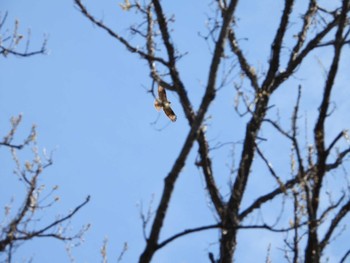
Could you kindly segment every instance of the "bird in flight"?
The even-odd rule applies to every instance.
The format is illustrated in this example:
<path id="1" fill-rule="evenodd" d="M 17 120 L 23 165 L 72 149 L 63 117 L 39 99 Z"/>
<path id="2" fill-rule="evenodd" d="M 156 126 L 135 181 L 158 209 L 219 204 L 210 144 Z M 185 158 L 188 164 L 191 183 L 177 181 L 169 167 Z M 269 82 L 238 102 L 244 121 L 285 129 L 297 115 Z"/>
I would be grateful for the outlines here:
<path id="1" fill-rule="evenodd" d="M 158 111 L 162 109 L 163 107 L 163 110 L 169 119 L 173 122 L 175 122 L 177 118 L 176 114 L 173 111 L 170 106 L 171 102 L 168 101 L 164 87 L 163 87 L 159 85 L 158 88 L 158 98 L 155 100 L 154 105 L 155 107 Z"/>

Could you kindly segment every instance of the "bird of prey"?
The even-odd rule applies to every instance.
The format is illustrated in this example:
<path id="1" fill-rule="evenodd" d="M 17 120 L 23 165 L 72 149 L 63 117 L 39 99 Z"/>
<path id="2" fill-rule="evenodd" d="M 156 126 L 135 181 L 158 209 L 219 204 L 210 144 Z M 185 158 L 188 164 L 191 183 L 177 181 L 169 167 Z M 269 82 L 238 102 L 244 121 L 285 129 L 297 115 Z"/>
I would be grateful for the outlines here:
<path id="1" fill-rule="evenodd" d="M 158 88 L 158 98 L 155 100 L 154 105 L 155 107 L 158 111 L 162 109 L 163 107 L 163 110 L 168 117 L 172 122 L 175 122 L 177 118 L 176 114 L 173 111 L 170 106 L 171 102 L 168 101 L 164 87 L 163 87 L 159 85 Z"/>

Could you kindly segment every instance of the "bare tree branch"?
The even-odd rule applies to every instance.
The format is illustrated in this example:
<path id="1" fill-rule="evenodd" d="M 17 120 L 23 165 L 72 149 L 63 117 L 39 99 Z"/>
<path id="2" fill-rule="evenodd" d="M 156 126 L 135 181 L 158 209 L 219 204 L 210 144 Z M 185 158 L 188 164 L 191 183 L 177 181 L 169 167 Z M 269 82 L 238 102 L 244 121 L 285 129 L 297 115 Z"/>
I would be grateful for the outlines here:
<path id="1" fill-rule="evenodd" d="M 174 235 L 160 243 L 159 244 L 157 248 L 158 249 L 159 249 L 165 246 L 169 243 L 175 240 L 180 237 L 190 234 L 203 231 L 206 230 L 212 229 L 216 229 L 221 227 L 220 224 L 215 224 L 211 225 L 205 226 L 189 229 L 187 229 L 179 233 Z"/>
<path id="2" fill-rule="evenodd" d="M 309 0 L 309 5 L 306 12 L 303 16 L 303 24 L 301 29 L 297 36 L 297 41 L 290 55 L 289 63 L 287 64 L 291 64 L 291 62 L 295 60 L 306 39 L 308 31 L 312 22 L 312 20 L 315 15 L 317 11 L 317 1 L 315 0 Z"/>
<path id="3" fill-rule="evenodd" d="M 19 20 L 15 20 L 14 27 L 9 37 L 7 34 L 6 29 L 2 32 L 8 16 L 8 12 L 6 12 L 0 23 L 0 55 L 7 57 L 8 55 L 12 55 L 20 57 L 28 57 L 40 54 L 45 54 L 46 52 L 47 38 L 45 38 L 42 44 L 41 48 L 35 51 L 29 51 L 30 41 L 30 33 L 27 37 L 26 49 L 23 51 L 17 51 L 18 47 L 25 37 L 25 36 L 19 33 Z"/>
<path id="4" fill-rule="evenodd" d="M 328 243 L 334 231 L 344 217 L 349 213 L 350 207 L 350 199 L 348 202 L 344 204 L 334 218 L 332 219 L 331 224 L 326 233 L 324 237 L 319 244 L 320 248 L 320 249 L 322 252 Z"/>
<path id="5" fill-rule="evenodd" d="M 125 39 L 108 27 L 102 22 L 94 18 L 87 10 L 80 0 L 75 0 L 75 2 L 79 9 L 83 14 L 85 16 L 94 24 L 106 31 L 106 32 L 125 46 L 130 52 L 139 54 L 142 58 L 148 59 L 154 61 L 156 61 L 166 66 L 169 64 L 164 60 L 162 58 L 156 57 L 151 56 L 138 49 L 139 48 L 133 46 Z"/>
<path id="6" fill-rule="evenodd" d="M 153 255 L 157 248 L 157 243 L 159 238 L 159 234 L 162 227 L 166 212 L 174 187 L 175 183 L 191 149 L 194 141 L 197 137 L 197 134 L 206 112 L 215 95 L 215 87 L 217 72 L 223 52 L 225 39 L 226 37 L 228 27 L 231 22 L 233 13 L 235 9 L 237 1 L 231 1 L 224 20 L 212 60 L 206 91 L 196 117 L 192 124 L 191 129 L 187 137 L 184 145 L 173 167 L 168 175 L 165 179 L 165 184 L 161 200 L 159 204 L 146 247 L 140 258 L 140 263 L 150 262 Z M 158 0 L 153 0 L 158 17 L 158 18 L 163 17 Z"/>
<path id="7" fill-rule="evenodd" d="M 339 22 L 335 37 L 334 54 L 333 58 L 324 88 L 324 92 L 321 104 L 319 108 L 319 114 L 314 129 L 314 137 L 317 153 L 316 173 L 314 176 L 314 185 L 312 189 L 312 194 L 310 202 L 307 203 L 308 214 L 310 223 L 308 227 L 309 227 L 308 243 L 305 252 L 307 262 L 318 262 L 321 256 L 322 249 L 319 245 L 317 231 L 318 226 L 317 223 L 317 213 L 319 205 L 319 197 L 324 176 L 326 172 L 326 160 L 329 153 L 327 153 L 324 140 L 325 134 L 324 126 L 328 111 L 331 94 L 333 88 L 336 75 L 338 71 L 339 62 L 342 49 L 343 34 L 346 23 L 349 6 L 349 0 L 344 0 L 342 4 L 342 9 L 339 15 Z"/>
<path id="8" fill-rule="evenodd" d="M 269 69 L 267 73 L 266 77 L 262 85 L 262 89 L 271 92 L 272 90 L 270 86 L 275 83 L 273 83 L 273 81 L 279 69 L 280 63 L 280 55 L 283 41 L 287 28 L 289 22 L 289 18 L 292 11 L 293 3 L 294 5 L 294 0 L 285 0 L 285 5 L 280 23 L 273 42 L 271 48 L 271 58 L 269 62 Z"/>

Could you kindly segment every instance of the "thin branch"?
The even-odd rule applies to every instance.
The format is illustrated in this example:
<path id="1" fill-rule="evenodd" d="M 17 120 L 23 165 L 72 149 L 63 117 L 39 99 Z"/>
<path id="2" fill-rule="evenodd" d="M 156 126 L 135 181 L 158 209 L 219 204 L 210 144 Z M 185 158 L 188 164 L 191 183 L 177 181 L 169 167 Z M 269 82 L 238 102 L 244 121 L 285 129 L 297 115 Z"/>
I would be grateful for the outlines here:
<path id="1" fill-rule="evenodd" d="M 271 58 L 269 62 L 269 68 L 265 79 L 262 85 L 262 89 L 267 90 L 265 91 L 271 92 L 272 90 L 270 86 L 275 81 L 273 81 L 279 69 L 280 61 L 280 56 L 281 52 L 282 44 L 286 31 L 288 27 L 290 14 L 291 14 L 293 5 L 294 4 L 294 0 L 285 0 L 285 5 L 279 26 L 278 30 L 277 31 L 273 42 L 271 46 Z"/>
<path id="2" fill-rule="evenodd" d="M 350 254 L 350 248 L 344 255 L 341 259 L 340 262 L 341 263 L 345 263 L 347 258 Z"/>
<path id="3" fill-rule="evenodd" d="M 296 152 L 298 163 L 299 169 L 298 167 L 299 173 L 303 178 L 303 176 L 305 172 L 303 161 L 299 145 L 297 137 L 297 133 L 298 127 L 297 123 L 299 111 L 300 104 L 301 98 L 301 92 L 302 88 L 300 84 L 298 87 L 298 94 L 296 104 L 295 104 L 292 116 L 292 121 L 291 125 L 292 129 L 292 134 L 290 138 L 292 140 L 293 146 Z"/>
<path id="4" fill-rule="evenodd" d="M 219 224 L 214 224 L 212 225 L 205 226 L 189 229 L 187 229 L 179 233 L 174 235 L 160 243 L 159 244 L 157 247 L 157 249 L 159 249 L 165 246 L 169 243 L 175 240 L 180 237 L 190 234 L 203 231 L 205 230 L 221 228 L 221 225 Z"/>
<path id="5" fill-rule="evenodd" d="M 317 11 L 317 5 L 316 0 L 309 0 L 309 5 L 306 12 L 303 16 L 303 24 L 301 29 L 297 36 L 297 41 L 290 55 L 290 58 L 288 64 L 295 60 L 298 54 L 306 39 L 308 30 L 309 30 L 312 20 Z"/>
<path id="6" fill-rule="evenodd" d="M 43 48 L 37 51 L 27 52 L 19 52 L 12 49 L 9 49 L 2 46 L 0 46 L 0 54 L 6 55 L 10 54 L 21 57 L 28 57 L 40 54 L 45 54 L 46 52 L 46 48 L 43 47 Z"/>
<path id="7" fill-rule="evenodd" d="M 339 153 L 336 159 L 333 163 L 326 164 L 326 168 L 325 166 L 326 171 L 329 171 L 335 169 L 340 165 L 343 163 L 343 159 L 350 153 L 350 148 L 347 149 Z"/>
<path id="8" fill-rule="evenodd" d="M 18 33 L 19 27 L 19 21 L 15 19 L 15 23 L 13 31 L 11 35 L 12 36 L 3 36 L 0 32 L 0 55 L 7 56 L 10 54 L 15 56 L 22 57 L 28 57 L 40 54 L 44 54 L 46 53 L 46 49 L 47 39 L 45 38 L 42 45 L 41 49 L 34 51 L 29 52 L 30 36 L 30 34 L 28 34 L 25 51 L 21 52 L 20 51 L 16 51 L 16 49 L 21 41 L 24 37 L 24 36 Z M 0 31 L 3 27 L 6 21 L 8 14 L 8 12 L 6 12 L 4 17 L 0 23 Z M 10 43 L 5 46 L 4 43 L 9 42 Z"/>
<path id="9" fill-rule="evenodd" d="M 275 189 L 264 195 L 262 195 L 244 210 L 239 214 L 239 220 L 241 221 L 256 209 L 260 208 L 262 204 L 263 204 L 271 200 L 278 195 L 284 192 L 282 190 L 280 187 L 275 188 Z M 292 179 L 291 179 L 284 183 L 285 190 L 286 189 L 290 189 L 295 185 L 301 182 L 300 181 L 301 176 L 297 175 Z M 308 171 L 306 171 L 307 175 Z"/>
<path id="10" fill-rule="evenodd" d="M 276 180 L 280 187 L 282 191 L 286 194 L 286 190 L 284 185 L 280 178 L 277 174 L 273 168 L 271 164 L 264 155 L 262 151 L 260 149 L 256 143 L 256 147 L 258 155 L 259 155 L 267 167 L 271 174 Z"/>
<path id="11" fill-rule="evenodd" d="M 8 16 L 8 12 L 6 10 L 5 14 L 0 23 L 0 31 L 4 25 L 5 22 Z"/>
<path id="12" fill-rule="evenodd" d="M 285 228 L 275 228 L 270 226 L 266 224 L 262 224 L 264 225 L 248 225 L 244 226 L 244 225 L 236 227 L 239 229 L 262 229 L 269 230 L 269 231 L 278 233 L 287 232 L 294 230 L 294 226 L 289 227 Z M 307 225 L 308 222 L 302 222 L 304 223 L 300 223 L 297 227 L 301 227 L 302 226 Z"/>
<path id="13" fill-rule="evenodd" d="M 179 233 L 174 235 L 160 243 L 159 244 L 157 248 L 158 249 L 159 249 L 165 246 L 169 243 L 183 236 L 194 233 L 199 232 L 206 230 L 222 228 L 222 224 L 214 224 L 212 225 L 205 226 L 189 229 L 187 229 Z M 262 225 L 243 225 L 235 227 L 237 229 L 244 229 L 248 230 L 255 229 L 263 229 L 278 233 L 283 232 L 288 232 L 294 229 L 294 227 L 282 228 L 278 229 L 265 224 Z M 298 225 L 298 227 L 308 224 L 305 222 L 303 223 Z M 225 229 L 221 230 L 225 232 Z"/>
<path id="14" fill-rule="evenodd" d="M 69 237 L 64 237 L 60 235 L 52 233 L 44 233 L 47 231 L 61 223 L 66 221 L 72 217 L 84 206 L 89 202 L 91 196 L 88 196 L 85 201 L 74 209 L 74 210 L 64 217 L 60 219 L 55 221 L 42 229 L 30 232 L 26 232 L 18 230 L 18 225 L 23 218 L 26 212 L 30 207 L 30 201 L 28 197 L 26 203 L 26 204 L 24 209 L 20 212 L 18 217 L 10 223 L 9 231 L 5 239 L 0 240 L 0 251 L 4 251 L 7 246 L 12 244 L 16 241 L 24 240 L 28 240 L 37 237 L 53 237 L 62 240 L 73 240 Z M 16 232 L 23 234 L 19 236 L 15 235 Z M 30 196 L 30 194 L 27 195 Z"/>
<path id="15" fill-rule="evenodd" d="M 0 142 L 0 146 L 5 146 L 10 148 L 14 148 L 20 150 L 25 146 L 23 144 L 17 145 L 12 144 L 10 143 L 4 142 Z"/>
<path id="16" fill-rule="evenodd" d="M 327 207 L 319 217 L 319 221 L 322 222 L 326 217 L 329 213 L 331 211 L 338 207 L 344 199 L 345 198 L 345 194 L 342 194 L 342 195 L 336 203 L 331 205 Z"/>
<path id="17" fill-rule="evenodd" d="M 224 216 L 225 208 L 225 207 L 224 203 L 217 186 L 216 185 L 212 169 L 211 160 L 209 157 L 209 152 L 208 145 L 206 141 L 205 136 L 203 129 L 201 129 L 197 140 L 199 145 L 199 151 L 200 157 L 201 159 L 199 164 L 202 168 L 202 169 L 206 183 L 206 187 L 209 193 L 211 200 L 215 207 L 216 211 L 221 218 Z"/>
<path id="18" fill-rule="evenodd" d="M 231 49 L 233 52 L 237 57 L 241 68 L 244 73 L 249 79 L 253 88 L 254 88 L 255 92 L 259 92 L 257 91 L 261 88 L 260 87 L 258 83 L 258 79 L 256 73 L 254 69 L 248 62 L 238 44 L 234 31 L 231 28 L 228 33 L 228 37 Z"/>
<path id="19" fill-rule="evenodd" d="M 318 48 L 322 47 L 333 46 L 335 45 L 335 41 L 329 41 L 327 42 L 318 44 L 316 47 Z M 342 45 L 349 44 L 350 44 L 350 40 L 344 40 L 342 43 Z"/>
<path id="20" fill-rule="evenodd" d="M 121 262 L 123 258 L 124 255 L 128 249 L 128 244 L 125 242 L 122 250 L 120 254 L 119 255 L 118 260 L 117 258 L 117 262 Z"/>
<path id="21" fill-rule="evenodd" d="M 343 205 L 336 215 L 332 220 L 330 226 L 326 232 L 326 233 L 319 245 L 321 251 L 325 248 L 328 243 L 330 238 L 332 235 L 334 231 L 341 221 L 350 211 L 350 200 L 345 204 Z"/>
<path id="22" fill-rule="evenodd" d="M 83 207 L 90 201 L 90 196 L 87 196 L 84 202 L 79 205 L 73 209 L 73 211 L 68 214 L 64 217 L 50 224 L 44 228 L 40 230 L 32 232 L 31 235 L 39 235 L 56 226 L 63 222 L 64 222 L 71 218 Z"/>
<path id="23" fill-rule="evenodd" d="M 277 123 L 277 122 L 267 118 L 266 117 L 263 121 L 268 123 L 270 124 L 279 132 L 284 136 L 291 140 L 292 141 L 293 141 L 293 137 L 278 124 Z"/>
<path id="24" fill-rule="evenodd" d="M 329 154 L 332 149 L 336 144 L 344 135 L 345 132 L 343 131 L 341 131 L 333 140 L 330 144 L 326 150 L 327 155 Z"/>
<path id="25" fill-rule="evenodd" d="M 298 196 L 296 191 L 293 191 L 293 195 L 294 203 L 293 201 L 294 209 L 294 226 L 293 224 L 294 229 L 293 248 L 294 255 L 293 256 L 293 263 L 297 263 L 298 262 L 299 252 L 299 230 L 298 226 L 299 222 L 298 211 L 299 207 Z"/>
<path id="26" fill-rule="evenodd" d="M 295 69 L 301 64 L 306 56 L 314 49 L 315 49 L 320 42 L 330 31 L 336 27 L 339 22 L 339 15 L 336 15 L 333 20 L 326 25 L 324 29 L 314 36 L 305 46 L 293 60 L 288 63 L 286 70 L 282 72 L 277 75 L 274 84 L 274 89 L 278 87 L 281 83 L 287 79 L 293 74 Z"/>
<path id="27" fill-rule="evenodd" d="M 80 0 L 74 0 L 79 9 L 83 14 L 85 16 L 94 24 L 99 27 L 106 31 L 106 32 L 125 46 L 131 53 L 135 53 L 139 54 L 142 58 L 144 58 L 148 60 L 160 62 L 162 64 L 168 67 L 168 63 L 163 59 L 158 57 L 154 57 L 147 54 L 140 50 L 136 47 L 132 46 L 129 42 L 118 34 L 116 33 L 102 22 L 97 20 L 87 11 L 86 7 L 82 4 Z"/>

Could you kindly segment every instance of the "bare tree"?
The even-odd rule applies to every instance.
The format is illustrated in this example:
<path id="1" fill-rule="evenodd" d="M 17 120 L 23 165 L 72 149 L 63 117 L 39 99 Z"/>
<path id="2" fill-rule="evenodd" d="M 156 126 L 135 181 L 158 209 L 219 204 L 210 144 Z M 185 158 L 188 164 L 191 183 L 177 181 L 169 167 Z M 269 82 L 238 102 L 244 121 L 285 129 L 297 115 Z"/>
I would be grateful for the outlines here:
<path id="1" fill-rule="evenodd" d="M 15 166 L 14 173 L 18 180 L 20 185 L 24 186 L 22 204 L 17 207 L 18 199 L 15 203 L 16 196 L 9 197 L 8 203 L 4 208 L 4 212 L 0 218 L 0 261 L 8 263 L 12 262 L 15 251 L 23 244 L 35 238 L 53 238 L 67 242 L 81 239 L 83 235 L 89 227 L 89 225 L 84 226 L 76 233 L 69 233 L 69 227 L 70 221 L 77 212 L 89 202 L 90 198 L 89 196 L 80 204 L 75 207 L 64 215 L 57 215 L 50 221 L 46 213 L 59 201 L 59 197 L 54 195 L 59 186 L 55 186 L 48 190 L 45 185 L 40 182 L 43 172 L 53 164 L 52 156 L 44 151 L 41 151 L 37 145 L 37 137 L 36 126 L 33 125 L 27 137 L 22 141 L 15 136 L 22 119 L 22 115 L 11 118 L 11 127 L 9 131 L 0 142 L 0 148 L 3 152 L 8 150 L 12 158 Z M 42 48 L 36 51 L 29 51 L 30 36 L 28 36 L 27 43 L 24 51 L 18 51 L 18 46 L 24 36 L 19 33 L 19 23 L 17 19 L 13 31 L 5 30 L 5 24 L 7 17 L 7 12 L 0 20 L 0 53 L 4 56 L 13 55 L 23 57 L 28 57 L 45 53 L 46 44 L 46 40 L 43 41 Z M 30 157 L 30 151 L 32 160 L 22 161 L 20 157 L 24 154 Z M 2 186 L 6 185 L 3 181 Z"/>
<path id="2" fill-rule="evenodd" d="M 249 62 L 241 39 L 237 34 L 237 11 L 238 0 L 214 0 L 215 11 L 208 25 L 208 34 L 204 38 L 213 48 L 205 89 L 199 108 L 194 109 L 179 70 L 178 61 L 182 56 L 175 46 L 176 40 L 171 36 L 170 24 L 174 22 L 173 17 L 164 13 L 161 0 L 152 0 L 141 3 L 126 0 L 121 6 L 124 11 L 132 10 L 142 17 L 142 23 L 129 27 L 130 33 L 138 37 L 131 40 L 123 36 L 90 13 L 81 0 L 75 0 L 76 5 L 83 15 L 95 25 L 105 31 L 128 50 L 147 62 L 152 82 L 178 95 L 184 113 L 188 121 L 189 131 L 179 154 L 164 181 L 164 187 L 154 218 L 143 217 L 152 221 L 150 231 L 146 236 L 146 246 L 138 261 L 143 263 L 151 261 L 156 252 L 176 239 L 193 233 L 210 229 L 218 229 L 220 234 L 219 242 L 220 248 L 216 255 L 209 253 L 209 262 L 232 263 L 238 243 L 238 232 L 248 229 L 258 229 L 279 233 L 285 237 L 285 259 L 291 262 L 320 262 L 325 255 L 325 248 L 331 244 L 336 243 L 334 239 L 350 210 L 350 189 L 348 184 L 338 184 L 330 196 L 324 187 L 326 180 L 339 171 L 350 153 L 347 130 L 340 130 L 336 136 L 327 133 L 326 123 L 333 117 L 335 111 L 332 94 L 336 87 L 335 83 L 344 49 L 349 43 L 349 0 L 338 1 L 339 6 L 333 7 L 322 6 L 317 0 L 310 0 L 300 16 L 294 9 L 295 0 L 285 0 L 284 5 L 271 42 L 270 56 L 266 70 L 260 71 L 257 66 Z M 195 143 L 198 144 L 199 158 L 194 164 L 201 168 L 207 191 L 215 211 L 217 221 L 210 225 L 185 230 L 161 241 L 160 234 L 165 223 L 165 218 L 177 181 Z M 224 86 L 234 86 L 237 95 L 235 108 L 245 125 L 239 124 L 244 130 L 240 146 L 239 161 L 227 178 L 232 177 L 228 194 L 221 192 L 217 182 L 222 175 L 213 170 L 210 152 L 219 146 L 210 144 L 206 136 L 205 116 L 219 91 Z M 330 65 L 324 67 L 325 80 L 315 96 L 319 102 L 314 119 L 302 118 L 303 81 L 295 86 L 296 102 L 290 109 L 290 116 L 286 117 L 287 112 L 281 112 L 277 109 L 287 100 L 273 101 L 278 91 L 285 87 L 287 82 L 294 78 L 313 53 L 320 51 L 329 53 L 332 58 Z M 289 220 L 280 220 L 276 214 L 278 224 L 266 222 L 247 224 L 247 218 L 258 214 L 273 201 L 282 199 L 285 207 L 283 212 Z M 259 173 L 267 181 L 274 182 L 275 186 L 248 199 L 253 201 L 242 204 L 242 200 L 247 197 L 247 189 L 254 173 L 254 167 L 259 160 L 265 165 L 264 171 Z M 286 175 L 285 171 L 274 168 L 269 160 L 275 151 L 272 146 L 276 137 L 283 138 L 292 150 L 276 153 L 290 156 L 291 175 Z M 232 62 L 236 67 L 227 70 L 228 74 L 221 74 L 220 70 L 223 66 L 223 61 Z M 297 31 L 291 39 L 290 27 L 297 23 L 290 18 L 298 16 Z M 313 126 L 312 139 L 308 139 L 309 129 L 303 125 L 301 119 Z M 345 262 L 350 253 L 348 249 L 340 261 Z M 291 125 L 285 125 L 287 119 L 291 118 Z M 300 131 L 301 127 L 306 129 L 304 135 Z M 263 130 L 269 131 L 266 135 Z"/>

